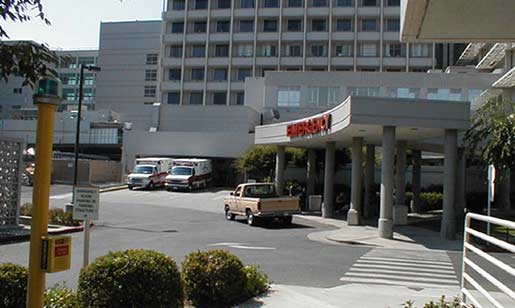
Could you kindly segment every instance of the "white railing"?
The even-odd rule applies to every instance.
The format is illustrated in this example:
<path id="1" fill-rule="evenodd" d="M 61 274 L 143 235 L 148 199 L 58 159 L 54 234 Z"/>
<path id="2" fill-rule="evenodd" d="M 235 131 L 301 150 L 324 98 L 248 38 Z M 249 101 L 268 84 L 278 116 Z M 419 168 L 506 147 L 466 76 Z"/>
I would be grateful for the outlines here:
<path id="1" fill-rule="evenodd" d="M 492 236 L 472 228 L 471 221 L 480 221 L 489 224 L 502 226 L 509 229 L 515 229 L 515 222 L 492 217 L 469 213 L 466 215 L 464 235 L 463 260 L 462 269 L 461 292 L 462 299 L 465 304 L 469 302 L 478 308 L 484 307 L 481 300 L 477 297 L 482 296 L 496 308 L 509 307 L 504 305 L 497 295 L 499 292 L 488 292 L 483 285 L 471 277 L 472 271 L 466 272 L 472 269 L 476 276 L 478 275 L 492 284 L 513 303 L 515 302 L 515 292 L 508 286 L 507 286 L 492 274 L 488 272 L 472 261 L 469 254 L 472 252 L 481 260 L 495 266 L 497 270 L 508 274 L 515 278 L 515 269 L 509 265 L 473 245 L 471 240 L 471 236 L 484 241 L 487 243 L 497 246 L 511 253 L 515 253 L 515 245 Z M 467 288 L 468 283 L 472 288 Z"/>

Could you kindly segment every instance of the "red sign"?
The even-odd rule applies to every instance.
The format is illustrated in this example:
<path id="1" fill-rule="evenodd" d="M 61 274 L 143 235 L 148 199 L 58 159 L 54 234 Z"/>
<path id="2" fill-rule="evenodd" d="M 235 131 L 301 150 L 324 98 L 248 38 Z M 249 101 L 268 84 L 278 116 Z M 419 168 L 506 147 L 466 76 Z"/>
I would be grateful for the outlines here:
<path id="1" fill-rule="evenodd" d="M 331 126 L 331 118 L 330 113 L 319 117 L 296 123 L 287 126 L 287 136 L 291 138 L 300 137 L 308 135 L 312 135 L 329 130 Z"/>
<path id="2" fill-rule="evenodd" d="M 66 256 L 69 254 L 69 246 L 67 245 L 65 246 L 57 246 L 54 251 L 55 257 L 59 257 Z"/>

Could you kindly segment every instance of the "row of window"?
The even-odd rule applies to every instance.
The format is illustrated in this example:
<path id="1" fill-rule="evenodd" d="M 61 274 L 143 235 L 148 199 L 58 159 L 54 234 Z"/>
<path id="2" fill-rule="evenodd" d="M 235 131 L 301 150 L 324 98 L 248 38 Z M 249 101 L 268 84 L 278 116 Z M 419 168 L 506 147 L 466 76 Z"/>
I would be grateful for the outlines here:
<path id="1" fill-rule="evenodd" d="M 74 88 L 63 88 L 63 93 L 62 98 L 67 101 L 77 101 L 79 98 L 79 90 Z M 93 101 L 95 98 L 95 89 L 91 88 L 84 88 L 83 91 L 83 100 L 86 101 Z"/>
<path id="2" fill-rule="evenodd" d="M 321 87 L 309 86 L 307 89 L 307 107 L 325 107 L 338 105 L 345 96 L 341 94 L 340 87 Z M 279 86 L 277 92 L 277 103 L 278 107 L 301 107 L 301 86 Z M 425 98 L 435 100 L 445 100 L 458 101 L 463 100 L 462 89 L 428 88 L 426 94 Z M 385 97 L 406 98 L 421 98 L 421 89 L 417 88 L 387 88 Z M 382 96 L 379 87 L 348 87 L 347 91 L 348 95 L 361 96 Z M 468 100 L 472 102 L 479 97 L 482 91 L 481 89 L 468 89 Z"/>
<path id="3" fill-rule="evenodd" d="M 355 2 L 353 1 L 358 1 L 359 6 L 369 7 L 380 6 L 380 0 L 306 0 L 308 7 L 330 7 L 330 1 L 332 1 L 334 7 L 349 7 L 354 6 Z M 209 5 L 209 0 L 196 0 L 191 2 L 189 9 L 202 10 L 208 9 Z M 256 8 L 256 0 L 235 0 L 235 4 L 237 8 Z M 259 6 L 263 8 L 280 8 L 280 0 L 259 0 Z M 297 8 L 304 7 L 305 3 L 304 0 L 283 0 L 283 6 L 289 8 Z M 230 9 L 232 1 L 230 0 L 215 0 L 212 8 L 219 9 Z M 186 6 L 186 0 L 173 0 L 171 10 L 185 10 Z M 385 0 L 385 6 L 400 6 L 400 0 Z"/>
<path id="4" fill-rule="evenodd" d="M 370 31 L 376 32 L 379 31 L 380 20 L 377 18 L 361 18 L 359 21 L 359 31 Z M 329 28 L 329 21 L 325 18 L 316 18 L 310 20 L 308 31 L 315 32 L 327 32 Z M 353 23 L 352 18 L 336 18 L 332 30 L 338 32 L 344 32 L 353 31 Z M 285 31 L 290 32 L 303 32 L 303 19 L 292 18 L 285 21 Z M 263 32 L 277 32 L 279 28 L 278 20 L 274 18 L 270 19 L 265 19 L 261 21 L 259 30 Z M 247 20 L 239 20 L 234 31 L 242 33 L 254 32 L 254 18 Z M 208 25 L 206 21 L 194 21 L 189 24 L 188 33 L 206 33 Z M 230 20 L 219 20 L 213 23 L 212 30 L 217 33 L 226 33 L 230 32 Z M 384 22 L 384 30 L 390 32 L 396 32 L 400 31 L 400 22 L 399 18 L 387 18 Z M 184 21 L 180 21 L 171 23 L 170 33 L 180 34 L 184 33 L 184 29 L 185 25 Z"/>
<path id="5" fill-rule="evenodd" d="M 379 56 L 379 44 L 374 42 L 360 42 L 358 45 L 358 56 L 365 57 L 375 57 Z M 399 43 L 385 43 L 384 48 L 384 57 L 404 57 L 406 54 L 406 45 Z M 340 43 L 335 42 L 331 55 L 337 57 L 349 57 L 353 56 L 354 46 L 352 42 Z M 281 56 L 288 57 L 303 57 L 303 44 L 300 42 L 284 44 L 281 52 Z M 324 57 L 328 56 L 328 43 L 309 43 L 306 51 L 308 57 Z M 432 44 L 412 44 L 409 49 L 411 57 L 427 57 L 431 56 Z M 256 56 L 267 57 L 274 57 L 278 56 L 278 44 L 273 43 L 267 44 L 259 44 L 257 51 Z M 233 57 L 254 57 L 254 44 L 235 44 L 233 51 Z M 209 57 L 229 57 L 230 44 L 215 44 L 210 51 Z M 206 57 L 206 49 L 205 45 L 195 45 L 188 46 L 187 57 Z M 169 47 L 169 57 L 174 58 L 181 58 L 183 55 L 183 49 L 182 45 L 173 45 Z"/>
<path id="6" fill-rule="evenodd" d="M 59 74 L 59 77 L 62 82 L 63 85 L 78 85 L 79 83 L 80 76 L 79 74 L 71 73 L 61 73 L 63 74 Z M 95 83 L 95 74 L 91 73 L 84 73 L 84 85 L 94 85 Z"/>
<path id="7" fill-rule="evenodd" d="M 187 94 L 187 98 L 183 101 L 182 100 L 182 104 L 195 105 L 203 105 L 204 101 L 204 93 L 201 91 L 194 91 Z M 213 92 L 208 94 L 209 104 L 216 105 L 227 105 L 227 92 Z M 167 95 L 167 104 L 174 105 L 180 105 L 181 103 L 181 92 L 168 92 Z M 244 105 L 244 92 L 236 92 L 235 94 L 234 101 L 231 101 L 230 104 L 235 105 Z"/>
<path id="8" fill-rule="evenodd" d="M 82 57 L 78 57 L 66 56 L 65 57 L 61 59 L 59 64 L 59 68 L 79 68 L 81 64 L 82 65 L 92 65 L 96 64 L 97 60 L 97 58 L 93 56 Z"/>

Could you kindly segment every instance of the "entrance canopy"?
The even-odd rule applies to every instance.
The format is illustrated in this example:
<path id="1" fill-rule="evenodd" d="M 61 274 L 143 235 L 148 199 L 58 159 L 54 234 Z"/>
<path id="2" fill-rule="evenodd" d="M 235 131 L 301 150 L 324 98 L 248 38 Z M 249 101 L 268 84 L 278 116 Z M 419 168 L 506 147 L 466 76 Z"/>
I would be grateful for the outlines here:
<path id="1" fill-rule="evenodd" d="M 505 42 L 515 41 L 515 27 L 513 27 L 513 14 L 515 10 L 515 1 L 509 0 L 403 0 L 401 6 L 401 40 L 408 42 Z"/>
<path id="2" fill-rule="evenodd" d="M 399 98 L 359 97 L 349 96 L 344 102 L 332 109 L 317 115 L 293 121 L 261 126 L 256 127 L 255 144 L 279 145 L 310 148 L 325 148 L 326 142 L 335 141 L 337 147 L 349 147 L 352 143 L 352 137 L 363 137 L 366 144 L 380 145 L 383 135 L 383 127 L 388 126 L 396 127 L 396 139 L 406 141 L 413 148 L 436 152 L 441 152 L 442 146 L 434 146 L 434 139 L 443 137 L 446 129 L 465 130 L 470 127 L 470 103 L 459 101 L 446 101 L 419 99 Z M 433 143 L 429 142 L 423 143 L 433 139 Z"/>

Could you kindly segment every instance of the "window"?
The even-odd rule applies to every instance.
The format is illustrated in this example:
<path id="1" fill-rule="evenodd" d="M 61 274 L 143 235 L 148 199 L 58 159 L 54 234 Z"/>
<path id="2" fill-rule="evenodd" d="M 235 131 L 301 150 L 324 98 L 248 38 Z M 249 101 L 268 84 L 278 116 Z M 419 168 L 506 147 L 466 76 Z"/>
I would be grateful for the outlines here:
<path id="1" fill-rule="evenodd" d="M 236 95 L 236 105 L 244 105 L 244 92 L 237 92 Z"/>
<path id="2" fill-rule="evenodd" d="M 205 45 L 193 45 L 192 52 L 192 57 L 204 57 L 205 55 Z"/>
<path id="3" fill-rule="evenodd" d="M 174 0 L 173 3 L 173 10 L 184 10 L 185 8 L 185 0 Z"/>
<path id="4" fill-rule="evenodd" d="M 243 8 L 254 8 L 255 6 L 255 0 L 240 0 L 240 7 Z"/>
<path id="5" fill-rule="evenodd" d="M 385 46 L 385 57 L 400 57 L 404 56 L 403 48 L 402 44 L 398 43 L 387 43 Z"/>
<path id="6" fill-rule="evenodd" d="M 239 25 L 239 31 L 242 32 L 253 32 L 254 30 L 254 24 L 253 20 L 240 20 Z"/>
<path id="7" fill-rule="evenodd" d="M 253 45 L 251 44 L 242 44 L 244 45 L 239 45 L 237 51 L 237 55 L 241 57 L 252 57 L 253 55 Z"/>
<path id="8" fill-rule="evenodd" d="M 474 103 L 476 99 L 480 97 L 480 96 L 483 91 L 482 89 L 469 89 L 468 92 L 468 101 L 471 101 L 469 102 Z"/>
<path id="9" fill-rule="evenodd" d="M 218 8 L 221 9 L 227 9 L 231 8 L 231 0 L 218 0 Z"/>
<path id="10" fill-rule="evenodd" d="M 362 6 L 377 6 L 377 0 L 362 0 Z"/>
<path id="11" fill-rule="evenodd" d="M 94 89 L 90 88 L 84 88 L 83 93 L 83 100 L 86 101 L 90 101 L 94 100 Z"/>
<path id="12" fill-rule="evenodd" d="M 144 89 L 144 97 L 155 97 L 156 93 L 156 86 L 145 86 Z"/>
<path id="13" fill-rule="evenodd" d="M 362 43 L 360 46 L 360 56 L 367 57 L 376 57 L 377 55 L 377 45 L 374 43 Z"/>
<path id="14" fill-rule="evenodd" d="M 195 0 L 195 3 L 194 8 L 198 10 L 203 9 L 207 9 L 208 7 L 208 0 Z"/>
<path id="15" fill-rule="evenodd" d="M 84 76 L 84 85 L 88 86 L 88 85 L 90 86 L 95 84 L 95 75 L 92 73 L 85 73 Z M 157 75 L 157 71 L 156 69 L 156 73 Z"/>
<path id="16" fill-rule="evenodd" d="M 270 44 L 268 45 L 264 45 L 262 51 L 262 56 L 267 57 L 273 57 L 277 56 L 277 46 Z"/>
<path id="17" fill-rule="evenodd" d="M 313 0 L 312 5 L 313 3 L 313 7 L 327 7 L 328 5 L 327 0 Z"/>
<path id="18" fill-rule="evenodd" d="M 81 65 L 94 65 L 95 63 L 95 57 L 79 57 L 78 60 L 78 64 Z"/>
<path id="19" fill-rule="evenodd" d="M 169 72 L 169 80 L 172 81 L 180 81 L 181 79 L 181 69 L 170 69 Z"/>
<path id="20" fill-rule="evenodd" d="M 179 105 L 180 103 L 180 92 L 170 92 L 169 94 L 168 92 L 167 103 L 170 104 L 175 105 Z"/>
<path id="21" fill-rule="evenodd" d="M 182 57 L 183 51 L 182 46 L 178 45 L 174 45 L 176 46 L 170 46 L 170 57 L 175 58 L 180 58 Z"/>
<path id="22" fill-rule="evenodd" d="M 336 0 L 335 2 L 335 6 L 338 7 L 348 7 L 353 6 L 353 4 L 352 0 Z"/>
<path id="23" fill-rule="evenodd" d="M 158 63 L 158 55 L 157 53 L 153 53 L 151 54 L 147 54 L 146 57 L 146 64 L 149 65 L 157 65 Z"/>
<path id="24" fill-rule="evenodd" d="M 288 7 L 302 7 L 303 5 L 303 1 L 301 0 L 288 0 Z"/>
<path id="25" fill-rule="evenodd" d="M 336 104 L 340 103 L 340 88 L 338 87 L 329 87 L 328 90 L 328 105 L 331 106 L 338 105 Z"/>
<path id="26" fill-rule="evenodd" d="M 192 92 L 190 95 L 190 102 L 189 100 L 190 105 L 202 105 L 203 103 L 203 92 Z"/>
<path id="27" fill-rule="evenodd" d="M 225 20 L 223 21 L 217 21 L 216 26 L 216 32 L 223 33 L 231 32 L 230 31 L 230 21 L 225 21 Z"/>
<path id="28" fill-rule="evenodd" d="M 150 70 L 145 70 L 145 81 L 156 81 L 157 79 L 157 70 L 155 69 L 148 69 Z"/>
<path id="29" fill-rule="evenodd" d="M 77 100 L 76 90 L 75 89 L 65 88 L 63 90 L 63 99 L 69 101 L 73 101 Z"/>
<path id="30" fill-rule="evenodd" d="M 387 6 L 400 6 L 400 0 L 387 0 Z"/>
<path id="31" fill-rule="evenodd" d="M 191 80 L 196 81 L 203 81 L 204 79 L 204 68 L 200 69 L 192 69 L 191 72 Z"/>
<path id="32" fill-rule="evenodd" d="M 361 30 L 364 31 L 377 31 L 377 20 L 375 19 L 366 18 L 361 20 Z"/>
<path id="33" fill-rule="evenodd" d="M 171 32 L 174 33 L 183 33 L 184 31 L 184 22 L 173 22 L 171 26 Z"/>
<path id="34" fill-rule="evenodd" d="M 215 48 L 215 57 L 228 57 L 229 55 L 229 45 L 224 44 L 222 45 L 216 45 Z"/>
<path id="35" fill-rule="evenodd" d="M 325 107 L 332 106 L 337 104 L 340 98 L 340 91 L 339 87 L 317 87 L 311 86 L 313 87 L 308 87 L 308 104 L 312 107 Z"/>
<path id="36" fill-rule="evenodd" d="M 76 58 L 70 58 L 66 59 L 61 59 L 60 66 L 60 68 L 76 68 L 77 66 L 76 62 Z"/>
<path id="37" fill-rule="evenodd" d="M 290 45 L 286 46 L 286 56 L 289 57 L 301 57 L 302 55 L 302 46 L 298 44 L 294 44 L 296 45 Z"/>
<path id="38" fill-rule="evenodd" d="M 263 3 L 263 7 L 266 8 L 275 8 L 279 7 L 278 2 L 278 0 L 264 0 Z"/>
<path id="39" fill-rule="evenodd" d="M 195 21 L 193 25 L 193 32 L 198 33 L 205 33 L 207 29 L 207 23 L 204 21 Z"/>
<path id="40" fill-rule="evenodd" d="M 218 93 L 214 93 L 213 96 L 213 104 L 216 105 L 226 105 L 227 103 L 226 99 L 227 97 L 226 93 L 224 92 L 220 92 Z"/>
<path id="41" fill-rule="evenodd" d="M 325 56 L 325 47 L 327 46 L 320 44 L 315 44 L 310 46 L 312 47 L 310 48 L 311 52 L 311 56 L 314 57 L 321 57 Z"/>
<path id="42" fill-rule="evenodd" d="M 326 31 L 326 21 L 322 19 L 316 19 L 312 20 L 312 31 Z"/>
<path id="43" fill-rule="evenodd" d="M 339 44 L 341 45 L 336 45 L 336 56 L 339 57 L 348 57 L 352 56 L 353 46 L 350 44 Z"/>
<path id="44" fill-rule="evenodd" d="M 352 23 L 351 19 L 337 19 L 336 24 L 336 31 L 352 31 Z"/>
<path id="45" fill-rule="evenodd" d="M 227 69 L 224 68 L 214 69 L 214 80 L 217 81 L 226 81 L 227 79 Z"/>
<path id="46" fill-rule="evenodd" d="M 238 81 L 245 81 L 246 76 L 247 77 L 251 77 L 252 73 L 252 70 L 250 69 L 246 69 L 246 68 L 244 69 L 238 69 L 238 75 L 237 77 Z"/>
<path id="47" fill-rule="evenodd" d="M 349 91 L 350 95 L 357 96 L 379 96 L 379 88 L 377 87 L 349 87 Z"/>
<path id="48" fill-rule="evenodd" d="M 294 32 L 302 31 L 302 21 L 299 19 L 296 19 L 292 20 L 288 20 L 287 23 L 287 31 Z"/>
<path id="49" fill-rule="evenodd" d="M 390 88 L 388 89 L 389 95 L 390 97 L 401 98 L 419 98 L 420 94 L 420 89 L 416 88 Z"/>
<path id="50" fill-rule="evenodd" d="M 278 86 L 277 99 L 277 103 L 278 107 L 300 107 L 300 86 L 280 86 L 279 88 Z"/>
<path id="51" fill-rule="evenodd" d="M 14 94 L 22 94 L 22 88 L 14 88 L 13 91 Z"/>
<path id="52" fill-rule="evenodd" d="M 263 27 L 263 31 L 266 32 L 276 32 L 277 30 L 277 20 L 264 20 Z"/>
<path id="53" fill-rule="evenodd" d="M 430 45 L 428 44 L 412 44 L 411 47 L 411 56 L 414 57 L 429 57 L 430 55 Z"/>
<path id="54" fill-rule="evenodd" d="M 428 99 L 441 100 L 449 100 L 458 101 L 462 99 L 461 89 L 442 89 L 431 88 L 427 89 L 427 97 Z"/>
<path id="55" fill-rule="evenodd" d="M 77 85 L 78 83 L 78 78 L 76 75 L 76 74 L 71 73 L 69 74 L 59 74 L 59 77 L 64 85 Z"/>
<path id="56" fill-rule="evenodd" d="M 396 19 L 387 19 L 385 22 L 385 31 L 397 32 L 400 31 L 400 21 L 397 17 Z"/>

